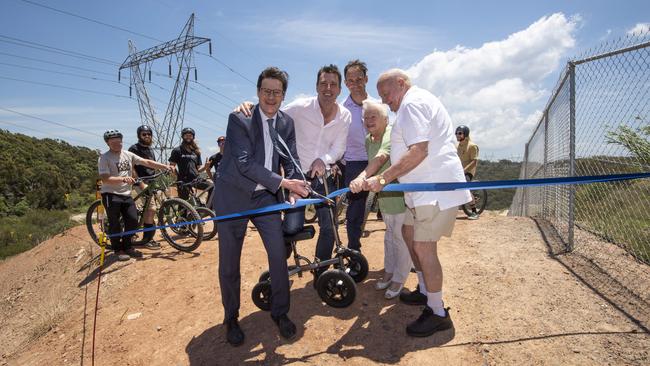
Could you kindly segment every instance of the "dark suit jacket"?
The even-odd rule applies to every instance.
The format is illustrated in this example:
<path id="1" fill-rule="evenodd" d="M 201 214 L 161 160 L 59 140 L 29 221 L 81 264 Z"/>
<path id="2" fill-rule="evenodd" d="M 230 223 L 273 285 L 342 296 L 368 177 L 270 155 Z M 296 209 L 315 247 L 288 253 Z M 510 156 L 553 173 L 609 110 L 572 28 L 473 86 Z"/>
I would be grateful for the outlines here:
<path id="1" fill-rule="evenodd" d="M 282 166 L 285 178 L 300 179 L 301 175 L 290 159 L 283 159 L 273 149 L 272 170 L 264 168 L 265 152 L 263 132 L 262 120 L 258 105 L 254 107 L 252 116 L 248 118 L 240 113 L 231 113 L 229 117 L 223 157 L 215 175 L 215 192 L 213 206 L 217 215 L 221 215 L 254 208 L 251 203 L 251 198 L 258 183 L 261 184 L 278 197 L 278 203 L 281 198 L 281 192 L 279 188 L 282 178 L 280 174 L 280 166 Z M 294 123 L 291 117 L 279 110 L 275 122 L 275 128 L 279 136 L 285 141 L 297 163 L 300 165 L 296 147 Z"/>

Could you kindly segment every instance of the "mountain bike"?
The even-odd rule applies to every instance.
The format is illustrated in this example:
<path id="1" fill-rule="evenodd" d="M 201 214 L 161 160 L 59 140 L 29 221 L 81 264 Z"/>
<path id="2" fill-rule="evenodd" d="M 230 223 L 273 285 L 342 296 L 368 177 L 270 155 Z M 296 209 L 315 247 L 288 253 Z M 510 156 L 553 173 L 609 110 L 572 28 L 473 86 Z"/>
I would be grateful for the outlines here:
<path id="1" fill-rule="evenodd" d="M 167 198 L 167 193 L 172 181 L 169 172 L 161 172 L 145 178 L 151 180 L 147 186 L 138 194 L 134 198 L 138 213 L 138 228 L 142 228 L 144 224 L 144 213 L 154 203 L 158 206 L 156 226 L 166 226 L 159 230 L 163 237 L 171 246 L 180 251 L 189 252 L 198 248 L 203 239 L 204 223 L 198 223 L 183 225 L 184 223 L 197 221 L 201 219 L 199 213 L 187 202 L 179 198 Z M 109 224 L 100 198 L 90 205 L 86 214 L 86 226 L 90 236 L 96 244 L 100 245 L 99 238 L 101 232 L 109 233 Z M 143 232 L 138 232 L 132 238 L 132 245 L 144 245 L 145 236 Z M 135 184 L 140 184 L 142 180 L 138 179 Z M 123 222 L 119 223 L 123 228 Z"/>
<path id="2" fill-rule="evenodd" d="M 215 217 L 215 212 L 206 206 L 207 193 L 214 185 L 210 182 L 202 178 L 198 178 L 186 183 L 181 181 L 175 182 L 179 191 L 184 191 L 189 197 L 185 200 L 195 208 L 201 219 L 209 219 Z M 217 222 L 214 220 L 208 220 L 203 223 L 204 227 L 203 232 L 203 240 L 210 240 L 217 235 Z M 201 193 L 197 193 L 197 188 L 203 189 Z"/>

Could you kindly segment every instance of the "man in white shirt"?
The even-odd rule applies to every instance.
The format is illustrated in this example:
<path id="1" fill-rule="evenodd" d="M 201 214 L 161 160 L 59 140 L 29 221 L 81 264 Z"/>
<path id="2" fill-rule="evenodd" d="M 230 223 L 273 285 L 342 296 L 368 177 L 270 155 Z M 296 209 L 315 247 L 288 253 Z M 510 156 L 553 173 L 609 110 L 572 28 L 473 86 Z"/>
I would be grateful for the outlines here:
<path id="1" fill-rule="evenodd" d="M 324 179 L 318 179 L 324 176 L 328 166 L 333 164 L 343 156 L 346 146 L 346 139 L 351 121 L 351 114 L 345 107 L 336 101 L 341 91 L 342 76 L 336 65 L 331 64 L 321 67 L 317 75 L 317 96 L 297 99 L 280 109 L 294 119 L 297 150 L 302 171 L 310 173 L 307 177 L 313 190 L 321 194 L 325 194 Z M 323 205 L 317 208 L 317 215 L 320 229 L 316 250 L 316 256 L 321 260 L 331 259 L 334 242 L 334 229 L 329 208 Z M 288 210 L 285 214 L 283 228 L 285 235 L 291 235 L 300 231 L 304 224 L 304 206 L 293 210 Z M 252 104 L 244 102 L 236 110 L 249 115 Z M 333 184 L 329 182 L 328 190 L 333 191 Z"/>
<path id="2" fill-rule="evenodd" d="M 439 100 L 429 92 L 412 85 L 408 76 L 403 70 L 393 69 L 383 73 L 377 83 L 378 94 L 396 115 L 391 135 L 391 167 L 382 174 L 366 180 L 365 188 L 376 192 L 380 191 L 386 183 L 398 179 L 400 183 L 453 182 L 465 182 L 462 165 L 456 153 L 454 132 L 449 114 Z M 402 231 L 418 274 L 419 283 L 418 290 L 400 295 L 401 300 L 410 304 L 426 304 L 421 316 L 407 326 L 407 334 L 419 337 L 430 336 L 436 332 L 454 327 L 450 316 L 442 301 L 442 270 L 437 253 L 437 243 L 442 236 L 451 236 L 458 206 L 471 201 L 469 190 L 442 192 L 405 192 L 405 201 L 408 209 Z"/>

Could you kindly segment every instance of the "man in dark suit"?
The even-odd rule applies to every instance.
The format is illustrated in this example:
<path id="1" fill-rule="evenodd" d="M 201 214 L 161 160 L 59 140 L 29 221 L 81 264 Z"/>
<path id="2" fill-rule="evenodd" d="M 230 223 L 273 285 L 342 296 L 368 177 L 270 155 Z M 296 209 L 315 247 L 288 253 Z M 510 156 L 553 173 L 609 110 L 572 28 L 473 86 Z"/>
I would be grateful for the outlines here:
<path id="1" fill-rule="evenodd" d="M 215 192 L 213 205 L 218 216 L 276 204 L 282 200 L 281 188 L 289 190 L 289 202 L 294 203 L 297 198 L 308 194 L 307 185 L 300 177 L 293 119 L 279 110 L 288 85 L 288 75 L 276 67 L 269 67 L 260 74 L 257 83 L 257 94 L 260 101 L 249 118 L 240 113 L 231 113 L 228 120 L 226 144 L 223 157 L 215 175 Z M 228 342 L 236 347 L 244 342 L 244 334 L 238 323 L 240 300 L 240 257 L 248 221 L 252 221 L 260 234 L 267 252 L 270 274 L 272 279 L 271 316 L 278 327 L 282 336 L 289 339 L 295 336 L 296 327 L 287 316 L 289 309 L 289 284 L 281 217 L 279 212 L 220 222 L 218 226 L 219 242 L 219 276 Z M 280 175 L 280 166 L 282 166 L 285 178 Z"/>

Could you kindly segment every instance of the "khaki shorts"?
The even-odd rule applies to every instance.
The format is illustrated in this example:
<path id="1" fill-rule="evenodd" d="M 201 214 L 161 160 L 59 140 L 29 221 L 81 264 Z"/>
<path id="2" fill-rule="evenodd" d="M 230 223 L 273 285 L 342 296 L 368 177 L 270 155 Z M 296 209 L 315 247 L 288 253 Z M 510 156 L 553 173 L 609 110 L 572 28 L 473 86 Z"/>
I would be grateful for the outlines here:
<path id="1" fill-rule="evenodd" d="M 158 205 L 154 196 L 150 201 L 149 208 L 150 211 L 157 211 L 158 209 Z M 142 190 L 138 185 L 134 185 L 133 187 L 132 196 L 134 198 L 139 194 L 143 191 Z M 139 208 L 140 207 L 145 204 L 144 199 L 145 198 L 140 198 L 137 203 Z M 155 194 L 160 198 L 160 192 L 159 192 Z"/>
<path id="2" fill-rule="evenodd" d="M 440 211 L 439 205 L 426 205 L 424 206 L 418 206 L 414 208 L 407 208 L 404 223 L 403 225 L 414 226 L 414 240 L 424 242 L 433 241 L 437 241 L 443 236 L 451 237 L 456 219 L 457 207 L 453 207 L 445 210 Z"/>

